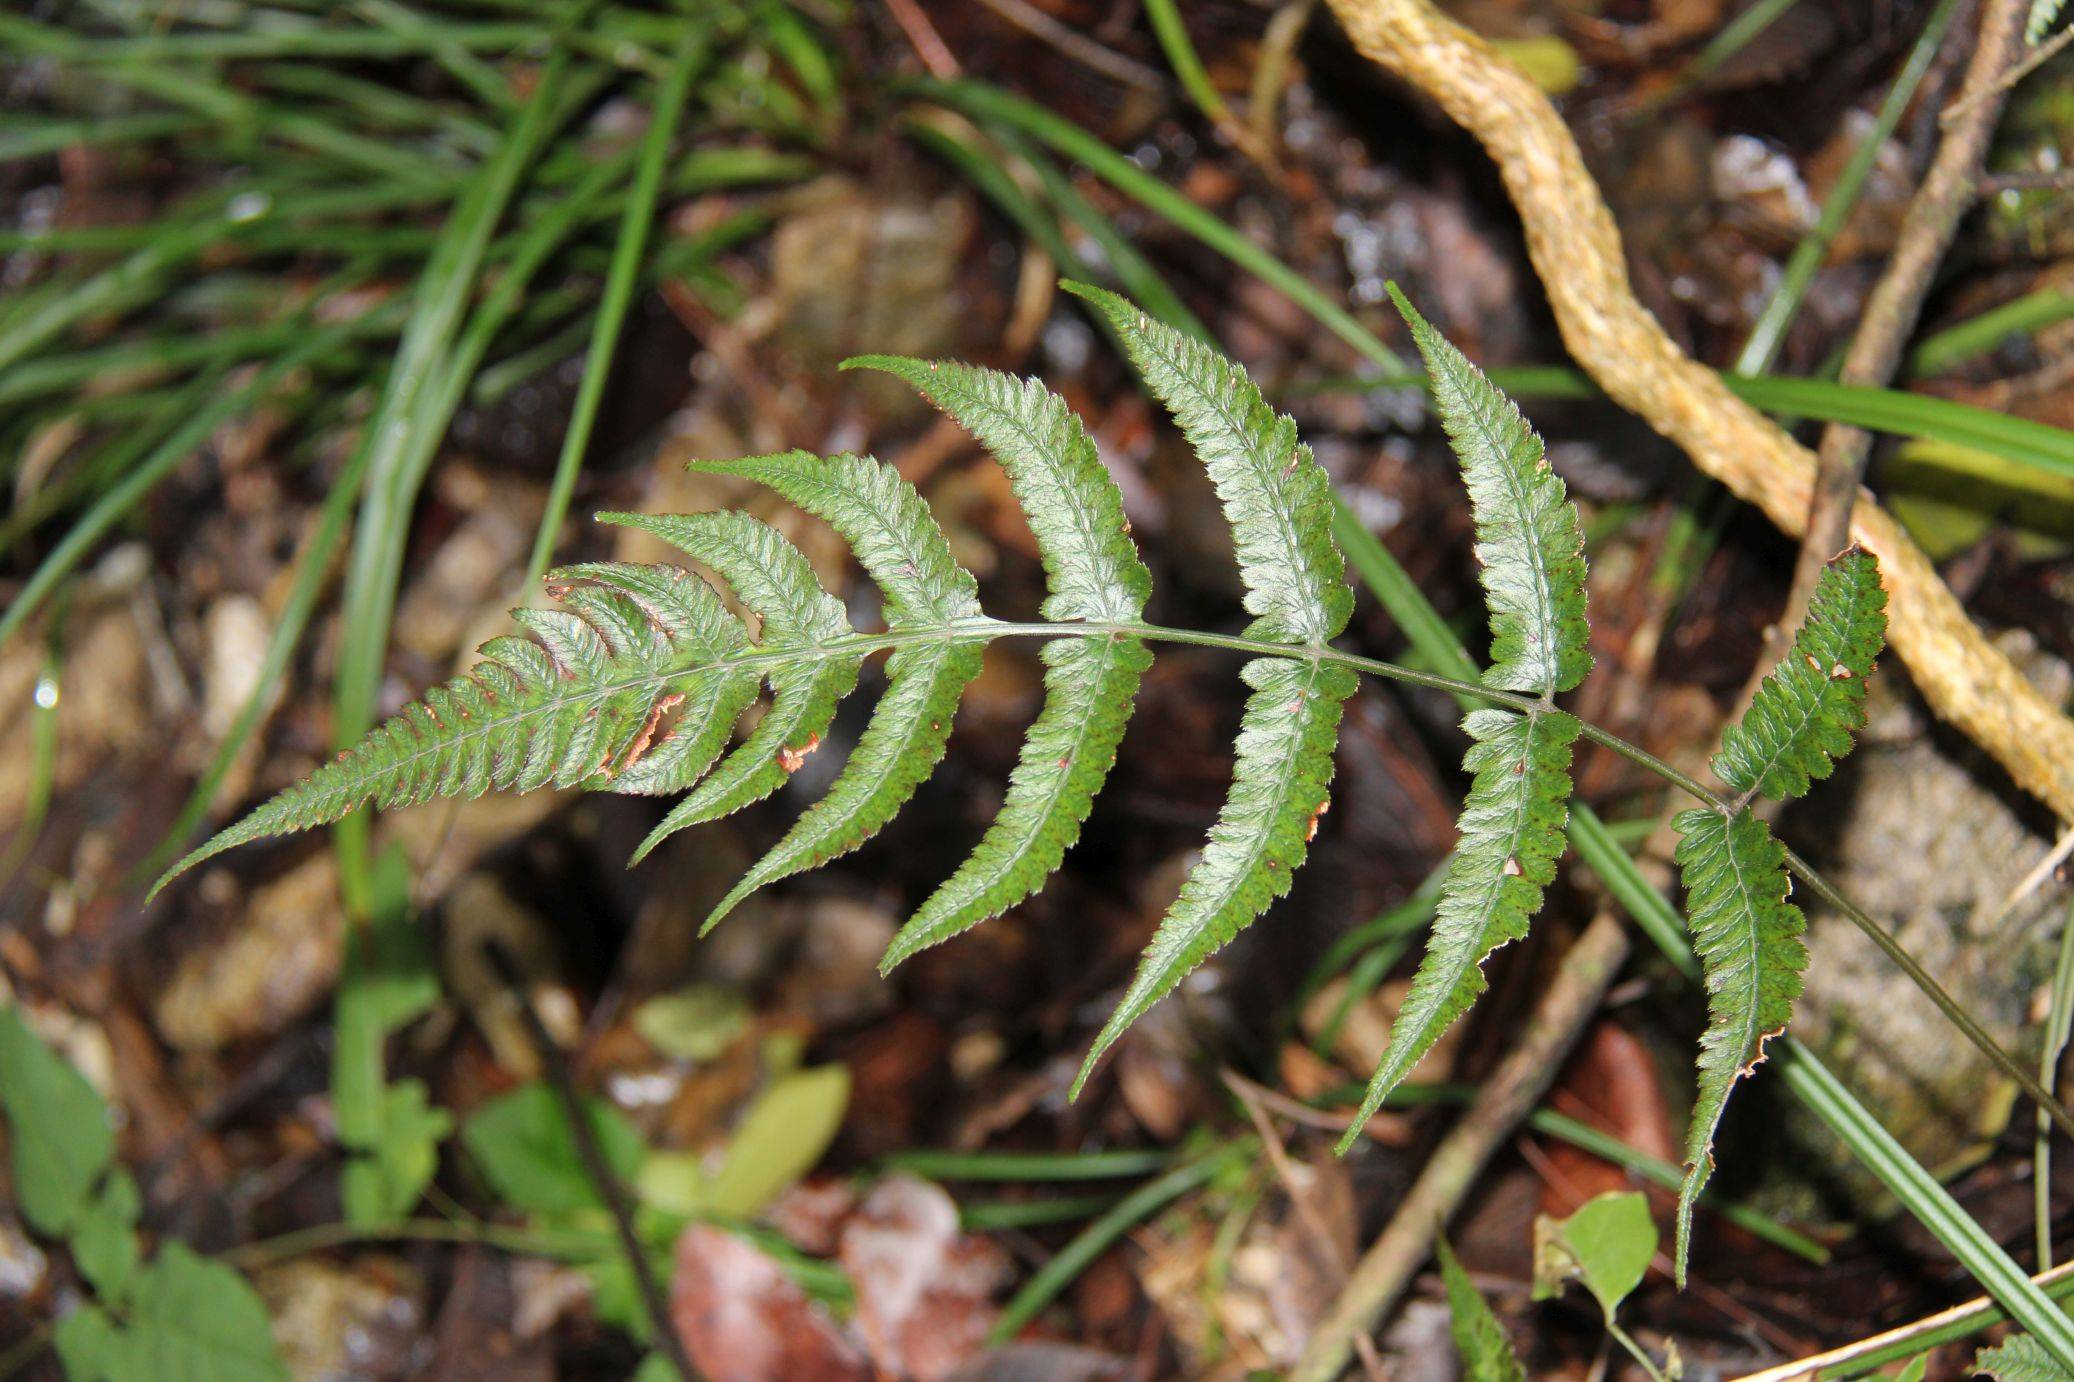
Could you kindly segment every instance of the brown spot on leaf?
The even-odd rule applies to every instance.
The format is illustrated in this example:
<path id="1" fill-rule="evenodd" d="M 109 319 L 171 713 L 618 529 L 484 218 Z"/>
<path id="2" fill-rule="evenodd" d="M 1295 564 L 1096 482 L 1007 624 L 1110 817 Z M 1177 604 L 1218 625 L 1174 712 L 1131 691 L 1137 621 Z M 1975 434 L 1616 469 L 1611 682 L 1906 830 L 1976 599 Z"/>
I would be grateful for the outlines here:
<path id="1" fill-rule="evenodd" d="M 660 697 L 652 707 L 641 728 L 629 746 L 622 760 L 620 771 L 631 769 L 650 749 L 658 726 L 664 715 L 684 700 L 683 694 L 674 693 Z"/>
<path id="2" fill-rule="evenodd" d="M 795 773 L 803 766 L 806 759 L 820 746 L 821 740 L 819 734 L 811 734 L 805 744 L 796 749 L 790 746 L 781 746 L 777 754 L 777 761 L 782 770 L 789 774 Z"/>

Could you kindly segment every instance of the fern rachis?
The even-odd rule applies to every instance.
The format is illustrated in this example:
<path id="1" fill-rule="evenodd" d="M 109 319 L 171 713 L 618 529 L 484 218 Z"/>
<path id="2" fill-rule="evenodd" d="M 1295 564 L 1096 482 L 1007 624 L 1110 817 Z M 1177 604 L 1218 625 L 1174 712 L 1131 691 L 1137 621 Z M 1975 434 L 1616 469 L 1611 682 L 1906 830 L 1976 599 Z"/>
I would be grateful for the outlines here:
<path id="1" fill-rule="evenodd" d="M 623 792 L 686 792 L 635 856 L 682 827 L 736 811 L 772 793 L 824 733 L 867 658 L 886 653 L 887 688 L 835 782 L 714 910 L 710 926 L 752 890 L 861 846 L 893 818 L 945 754 L 956 708 L 992 640 L 1044 638 L 1045 697 L 994 823 L 892 943 L 887 966 L 1022 902 L 1061 864 L 1106 779 L 1156 641 L 1241 651 L 1246 700 L 1229 797 L 1117 1009 L 1093 1044 L 1088 1067 L 1138 1017 L 1286 892 L 1327 803 L 1340 715 L 1362 672 L 1448 690 L 1486 704 L 1466 719 L 1471 786 L 1434 936 L 1366 1102 L 1371 1110 L 1481 991 L 1484 959 L 1525 932 L 1561 857 L 1573 741 L 1586 735 L 1695 790 L 1697 784 L 1554 707 L 1589 671 L 1581 525 L 1538 440 L 1502 393 L 1399 299 L 1435 382 L 1437 406 L 1464 467 L 1491 616 L 1492 668 L 1478 684 L 1401 668 L 1334 648 L 1353 606 L 1331 530 L 1331 485 L 1309 451 L 1236 365 L 1107 292 L 1068 284 L 1107 316 L 1139 372 L 1201 456 L 1232 526 L 1250 623 L 1242 634 L 1162 628 L 1142 618 L 1152 584 L 1131 540 L 1119 493 L 1077 418 L 1038 383 L 958 364 L 869 357 L 850 363 L 898 375 L 974 434 L 1003 465 L 1036 539 L 1050 591 L 1036 621 L 1010 624 L 987 616 L 924 501 L 897 472 L 867 457 L 793 453 L 702 466 L 762 483 L 836 529 L 882 594 L 883 629 L 858 630 L 791 543 L 747 514 L 603 515 L 669 540 L 712 578 L 672 565 L 584 564 L 553 573 L 548 588 L 564 608 L 519 613 L 531 636 L 487 644 L 484 660 L 181 861 L 167 879 L 240 842 L 338 820 L 356 809 L 552 783 Z M 1703 859 L 1717 833 L 1777 868 L 1762 823 L 1698 789 L 1709 805 L 1691 820 L 1688 874 L 1711 1008 L 1686 1205 L 1697 1192 L 1719 1109 L 1763 1037 L 1788 1017 L 1801 954 L 1794 926 L 1779 924 L 1783 880 L 1727 891 Z M 1719 761 L 1732 790 L 1802 788 L 1846 749 L 1878 636 L 1877 570 L 1853 554 L 1811 620 L 1802 661 L 1834 659 L 1827 685 L 1784 668 Z M 763 719 L 732 752 L 722 752 L 737 715 L 767 690 Z M 755 623 L 731 613 L 716 587 L 730 589 Z"/>

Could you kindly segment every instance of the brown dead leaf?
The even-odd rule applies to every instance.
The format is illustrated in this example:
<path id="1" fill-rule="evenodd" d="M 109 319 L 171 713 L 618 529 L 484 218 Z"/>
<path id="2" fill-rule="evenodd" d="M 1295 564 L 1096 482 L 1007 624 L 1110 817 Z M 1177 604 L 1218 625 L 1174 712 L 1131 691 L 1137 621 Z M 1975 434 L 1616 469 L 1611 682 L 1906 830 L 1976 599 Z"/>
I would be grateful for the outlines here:
<path id="1" fill-rule="evenodd" d="M 813 1303 L 772 1256 L 731 1233 L 696 1223 L 685 1230 L 677 1243 L 677 1271 L 671 1289 L 671 1319 L 696 1367 L 713 1382 L 788 1382 L 809 1378 L 838 1382 L 866 1382 L 873 1374 L 862 1352 L 820 1305 Z"/>
<path id="2" fill-rule="evenodd" d="M 992 1298 L 1010 1277 L 1010 1265 L 1001 1250 L 987 1240 L 961 1232 L 956 1204 L 941 1188 L 912 1176 L 896 1175 L 881 1181 L 842 1230 L 837 1256 L 857 1291 L 855 1323 L 880 1370 L 924 1382 L 939 1382 L 978 1353 L 999 1313 Z"/>

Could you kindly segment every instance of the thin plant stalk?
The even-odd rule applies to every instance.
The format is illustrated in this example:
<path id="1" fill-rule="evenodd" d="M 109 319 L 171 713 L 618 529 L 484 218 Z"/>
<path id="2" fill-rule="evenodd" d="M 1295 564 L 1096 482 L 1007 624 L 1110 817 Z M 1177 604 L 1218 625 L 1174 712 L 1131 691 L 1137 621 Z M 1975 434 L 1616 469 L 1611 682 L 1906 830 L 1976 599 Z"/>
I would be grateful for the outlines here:
<path id="1" fill-rule="evenodd" d="M 1855 206 L 1883 148 L 1914 97 L 1959 9 L 1958 0 L 1939 0 L 1884 97 L 1870 126 L 1859 140 L 1820 209 L 1817 222 L 1795 246 L 1769 299 L 1761 310 L 1730 370 L 1736 374 L 1755 375 L 1768 372 L 1827 252 Z"/>
<path id="2" fill-rule="evenodd" d="M 692 80 L 706 50 L 702 28 L 687 24 L 655 100 L 594 324 L 583 375 L 556 466 L 543 516 L 529 556 L 524 585 L 529 592 L 546 568 L 567 511 L 610 373 L 613 359 L 638 277 L 657 203 L 665 163 Z"/>
<path id="3" fill-rule="evenodd" d="M 2061 934 L 2054 974 L 2039 1073 L 2041 1084 L 2052 1087 L 2074 1023 L 2074 902 L 2070 904 Z M 2054 1263 L 2051 1203 L 2051 1126 L 2041 1113 L 2038 1118 L 2034 1135 L 2034 1209 L 2037 1261 L 2040 1271 L 2050 1270 Z"/>

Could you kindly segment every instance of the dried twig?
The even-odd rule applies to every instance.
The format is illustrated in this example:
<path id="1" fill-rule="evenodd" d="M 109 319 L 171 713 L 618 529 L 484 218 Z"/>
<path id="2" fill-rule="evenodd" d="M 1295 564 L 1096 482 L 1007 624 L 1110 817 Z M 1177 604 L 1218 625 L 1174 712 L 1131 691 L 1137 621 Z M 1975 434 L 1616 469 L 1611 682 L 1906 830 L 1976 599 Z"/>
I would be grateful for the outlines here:
<path id="1" fill-rule="evenodd" d="M 1974 204 L 1986 154 L 2006 97 L 2000 81 L 2020 58 L 2029 0 L 1985 0 L 1977 39 L 1962 85 L 1963 118 L 1946 123 L 1943 139 L 1905 215 L 1892 254 L 1870 296 L 1837 378 L 1846 385 L 1882 387 L 1892 379 L 1920 317 L 1924 301 L 1961 221 Z M 1856 427 L 1831 422 L 1822 433 L 1810 507 L 1784 623 L 1796 624 L 1824 564 L 1846 545 L 1871 446 L 1871 434 Z"/>
<path id="2" fill-rule="evenodd" d="M 1106 46 L 1072 28 L 1025 0 L 981 0 L 982 4 L 998 16 L 1071 59 L 1122 84 L 1150 91 L 1163 91 L 1166 84 L 1161 74 L 1152 68 Z"/>
<path id="3" fill-rule="evenodd" d="M 568 1121 L 579 1162 L 605 1204 L 654 1328 L 657 1345 L 687 1382 L 699 1377 L 675 1328 L 664 1293 L 633 1226 L 633 1208 L 626 1191 L 604 1155 L 594 1127 L 575 1084 L 565 1053 L 542 1021 L 527 992 L 524 977 L 508 948 L 493 938 L 484 944 L 484 955 L 511 992 L 521 1020 Z"/>
<path id="4" fill-rule="evenodd" d="M 1989 1327 L 2006 1318 L 1991 1298 L 1980 1297 L 1903 1326 L 1824 1352 L 1743 1376 L 1734 1382 L 1795 1382 L 1839 1373 L 1876 1356 L 1890 1359 Z M 2074 1278 L 2074 1262 L 2032 1277 L 2033 1282 L 2043 1287 L 2057 1286 Z M 2061 1289 L 2048 1292 L 2057 1298 L 2067 1293 Z"/>
<path id="5" fill-rule="evenodd" d="M 1492 1155 L 1539 1100 L 1629 952 L 1624 923 L 1610 909 L 1601 911 L 1571 948 L 1508 1055 L 1481 1088 L 1476 1099 L 1435 1150 L 1401 1201 L 1392 1221 L 1361 1258 L 1331 1311 L 1315 1331 L 1291 1378 L 1296 1382 L 1328 1382 L 1339 1375 L 1356 1344 L 1401 1294 L 1430 1255 L 1435 1237 L 1462 1202 Z"/>

